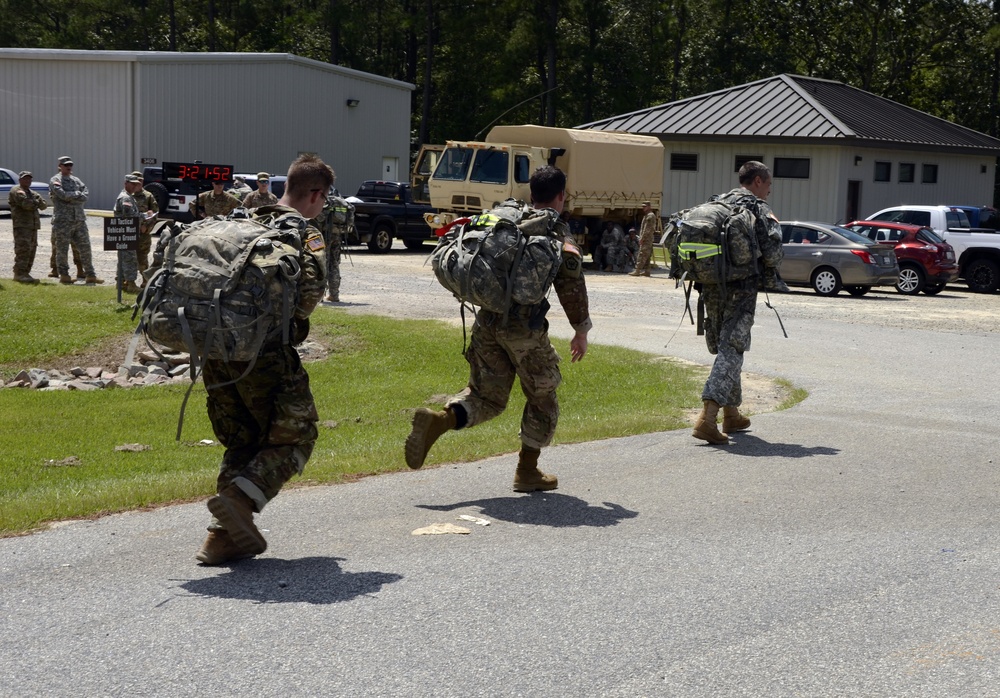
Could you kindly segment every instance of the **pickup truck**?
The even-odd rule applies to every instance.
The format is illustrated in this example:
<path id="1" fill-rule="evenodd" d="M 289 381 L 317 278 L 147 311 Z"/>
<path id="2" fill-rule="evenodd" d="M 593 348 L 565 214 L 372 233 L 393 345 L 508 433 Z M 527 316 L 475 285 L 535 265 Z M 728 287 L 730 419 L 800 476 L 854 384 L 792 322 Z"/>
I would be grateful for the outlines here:
<path id="1" fill-rule="evenodd" d="M 367 244 L 370 250 L 384 254 L 391 249 L 393 239 L 400 238 L 408 249 L 419 249 L 423 243 L 433 237 L 432 231 L 424 221 L 424 213 L 437 213 L 435 208 L 414 201 L 410 184 L 402 182 L 367 180 L 362 183 L 356 196 L 360 201 L 355 202 L 355 226 L 358 242 Z"/>
<path id="2" fill-rule="evenodd" d="M 907 223 L 931 228 L 948 242 L 954 249 L 960 268 L 960 278 L 964 279 L 971 291 L 981 293 L 991 293 L 1000 289 L 1000 234 L 972 228 L 966 212 L 960 208 L 952 206 L 932 206 L 910 205 L 883 209 L 865 219 L 871 221 L 875 220 Z"/>

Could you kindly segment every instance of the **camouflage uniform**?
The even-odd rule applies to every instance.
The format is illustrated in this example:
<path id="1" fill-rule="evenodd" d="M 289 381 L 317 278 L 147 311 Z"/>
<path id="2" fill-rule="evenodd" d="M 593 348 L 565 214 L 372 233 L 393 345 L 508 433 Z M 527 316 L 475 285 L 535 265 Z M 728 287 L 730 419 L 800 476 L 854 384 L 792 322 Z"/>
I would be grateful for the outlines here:
<path id="1" fill-rule="evenodd" d="M 294 347 L 282 344 L 280 337 L 265 343 L 253 368 L 246 377 L 236 380 L 247 368 L 246 362 L 206 360 L 202 372 L 207 389 L 208 414 L 216 436 L 226 449 L 220 468 L 217 486 L 219 492 L 234 483 L 251 498 L 257 511 L 277 495 L 282 486 L 294 475 L 302 472 L 316 442 L 318 414 L 309 386 L 309 378 Z M 292 335 L 294 343 L 300 343 L 308 335 L 308 317 L 322 298 L 326 280 L 325 246 L 320 231 L 309 225 L 301 233 L 303 251 Z M 296 210 L 276 204 L 257 211 L 257 215 L 276 214 L 297 214 Z M 224 530 L 214 518 L 208 530 Z M 237 381 L 228 385 L 217 384 Z"/>
<path id="2" fill-rule="evenodd" d="M 466 389 L 446 401 L 446 406 L 461 405 L 467 416 L 466 427 L 482 423 L 502 413 L 507 404 L 515 377 L 519 378 L 526 399 L 520 430 L 522 445 L 539 450 L 551 442 L 557 425 L 559 408 L 556 391 L 562 380 L 558 365 L 560 358 L 551 344 L 547 332 L 548 322 L 543 316 L 549 304 L 545 301 L 540 306 L 512 307 L 506 327 L 500 314 L 482 309 L 478 311 L 466 357 L 470 365 L 470 378 Z M 573 241 L 566 223 L 560 220 L 555 223 L 554 233 L 565 241 L 562 262 L 554 284 L 558 298 L 573 328 L 578 331 L 588 331 L 592 325 L 589 316 L 589 305 L 580 254 Z"/>
<path id="3" fill-rule="evenodd" d="M 86 277 L 95 277 L 89 233 L 87 227 L 84 205 L 90 194 L 85 184 L 75 175 L 64 175 L 60 173 L 50 178 L 49 187 L 53 205 L 52 228 L 52 244 L 55 251 L 57 273 L 69 276 L 68 255 L 70 243 L 74 244 L 79 254 L 79 263 Z"/>
<path id="4" fill-rule="evenodd" d="M 138 269 L 140 273 L 148 269 L 149 254 L 151 249 L 151 230 L 158 218 L 154 216 L 148 220 L 143 219 L 140 228 L 139 243 L 137 253 L 137 259 Z M 143 188 L 133 196 L 141 215 L 151 211 L 158 214 L 158 205 L 154 196 Z"/>
<path id="5" fill-rule="evenodd" d="M 212 190 L 198 194 L 196 207 L 198 214 L 205 218 L 209 218 L 218 215 L 226 216 L 235 209 L 243 206 L 243 203 L 238 199 L 225 191 L 216 196 Z"/>
<path id="6" fill-rule="evenodd" d="M 228 190 L 230 194 L 243 201 L 247 195 L 251 193 L 252 189 L 244 182 L 240 182 L 238 183 L 234 182 L 233 186 Z"/>
<path id="7" fill-rule="evenodd" d="M 756 307 L 758 278 L 754 276 L 744 280 L 727 282 L 724 289 L 720 284 L 705 284 L 701 292 L 705 305 L 705 332 L 707 347 L 716 357 L 702 393 L 702 400 L 711 400 L 723 406 L 738 406 L 742 403 L 741 373 L 745 352 L 750 350 L 751 333 Z M 764 200 L 756 199 L 755 232 L 764 270 L 779 268 L 783 255 L 780 227 L 769 205 Z M 750 190 L 740 187 L 720 197 L 722 202 L 733 203 L 744 197 L 754 197 Z"/>
<path id="8" fill-rule="evenodd" d="M 651 211 L 642 220 L 639 237 L 639 252 L 636 261 L 635 271 L 641 274 L 648 275 L 650 270 L 650 262 L 656 228 L 656 214 Z"/>
<path id="9" fill-rule="evenodd" d="M 23 189 L 20 185 L 15 185 L 9 192 L 8 200 L 10 207 L 13 228 L 14 256 L 13 275 L 15 279 L 30 276 L 37 248 L 37 232 L 40 227 L 40 220 L 39 211 L 47 208 L 47 204 L 41 196 L 35 192 Z"/>
<path id="10" fill-rule="evenodd" d="M 272 205 L 276 204 L 278 200 L 276 196 L 269 191 L 262 192 L 258 191 L 252 191 L 244 197 L 242 207 L 249 209 L 255 209 L 264 206 Z"/>
<path id="11" fill-rule="evenodd" d="M 137 258 L 137 252 L 133 250 L 118 250 L 118 271 L 121 276 L 121 281 L 123 285 L 129 282 L 134 282 L 140 273 Z M 124 217 L 139 216 L 140 212 L 137 202 L 127 190 L 123 189 L 118 196 L 113 209 L 114 216 Z M 140 232 L 139 239 L 142 237 Z"/>
<path id="12" fill-rule="evenodd" d="M 312 222 L 323 234 L 327 247 L 327 265 L 328 301 L 339 302 L 339 291 L 341 279 L 340 266 L 343 236 L 349 233 L 354 217 L 354 208 L 352 204 L 330 192 L 328 196 L 324 209 Z"/>
<path id="13" fill-rule="evenodd" d="M 626 264 L 628 260 L 628 252 L 624 233 L 619 225 L 615 224 L 610 229 L 606 231 L 602 237 L 601 246 L 604 250 L 603 261 L 606 271 L 613 271 L 624 272 Z"/>

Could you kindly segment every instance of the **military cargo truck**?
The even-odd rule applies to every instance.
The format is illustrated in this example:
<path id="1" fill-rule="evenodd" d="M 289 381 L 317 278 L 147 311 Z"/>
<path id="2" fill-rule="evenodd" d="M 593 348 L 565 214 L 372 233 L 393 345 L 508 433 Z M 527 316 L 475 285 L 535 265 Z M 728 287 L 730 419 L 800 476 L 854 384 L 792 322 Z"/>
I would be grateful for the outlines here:
<path id="1" fill-rule="evenodd" d="M 623 133 L 523 125 L 494 127 L 483 142 L 448 141 L 429 182 L 431 204 L 440 212 L 424 217 L 432 228 L 442 227 L 458 217 L 481 212 L 508 198 L 530 201 L 529 180 L 532 172 L 543 165 L 554 164 L 567 174 L 567 210 L 576 239 L 591 252 L 606 222 L 626 228 L 640 223 L 642 203 L 649 200 L 654 211 L 659 212 L 662 197 L 664 149 L 658 138 Z"/>

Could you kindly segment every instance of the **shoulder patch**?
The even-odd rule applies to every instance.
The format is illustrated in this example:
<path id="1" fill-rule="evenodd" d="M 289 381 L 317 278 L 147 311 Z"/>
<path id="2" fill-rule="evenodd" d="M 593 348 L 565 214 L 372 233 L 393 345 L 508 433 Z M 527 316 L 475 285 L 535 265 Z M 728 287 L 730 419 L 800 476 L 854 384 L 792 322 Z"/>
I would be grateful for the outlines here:
<path id="1" fill-rule="evenodd" d="M 312 252 L 317 252 L 326 248 L 325 242 L 321 235 L 317 234 L 313 234 L 308 237 L 306 241 L 306 245 Z"/>
<path id="2" fill-rule="evenodd" d="M 563 252 L 572 255 L 582 258 L 582 254 L 580 249 L 575 243 L 566 241 L 563 245 Z"/>

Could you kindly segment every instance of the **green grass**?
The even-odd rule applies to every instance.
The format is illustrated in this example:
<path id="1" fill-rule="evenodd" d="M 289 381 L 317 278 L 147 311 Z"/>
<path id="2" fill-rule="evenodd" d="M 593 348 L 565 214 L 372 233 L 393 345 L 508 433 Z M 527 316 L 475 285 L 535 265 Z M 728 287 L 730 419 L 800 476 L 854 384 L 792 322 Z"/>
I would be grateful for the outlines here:
<path id="1" fill-rule="evenodd" d="M 0 535 L 17 534 L 54 520 L 89 516 L 206 496 L 213 492 L 222 447 L 196 445 L 203 439 L 215 439 L 205 412 L 204 386 L 197 385 L 189 402 L 180 444 L 173 439 L 185 386 L 44 392 L 21 389 L 0 389 Z M 322 307 L 312 317 L 313 335 L 331 348 L 330 357 L 307 365 L 322 424 L 316 447 L 301 482 L 329 483 L 366 474 L 406 469 L 402 450 L 413 408 L 434 405 L 466 385 L 468 366 L 461 354 L 462 329 L 435 321 L 403 321 L 374 316 L 356 316 Z M 687 427 L 686 411 L 699 405 L 703 370 L 623 348 L 592 345 L 582 363 L 562 362 L 561 414 L 555 443 L 569 443 Z M 78 351 L 132 329 L 132 320 L 114 301 L 114 289 L 73 288 L 15 287 L 7 283 L 0 293 L 0 342 L 3 370 L 45 365 L 46 359 Z M 474 460 L 518 449 L 517 431 L 524 399 L 516 385 L 506 412 L 495 420 L 442 438 L 428 457 L 428 464 Z M 150 445 L 150 451 L 116 453 L 115 446 L 133 443 Z M 554 341 L 561 356 L 569 357 L 568 342 Z M 71 457 L 79 459 L 76 465 L 51 464 Z"/>

